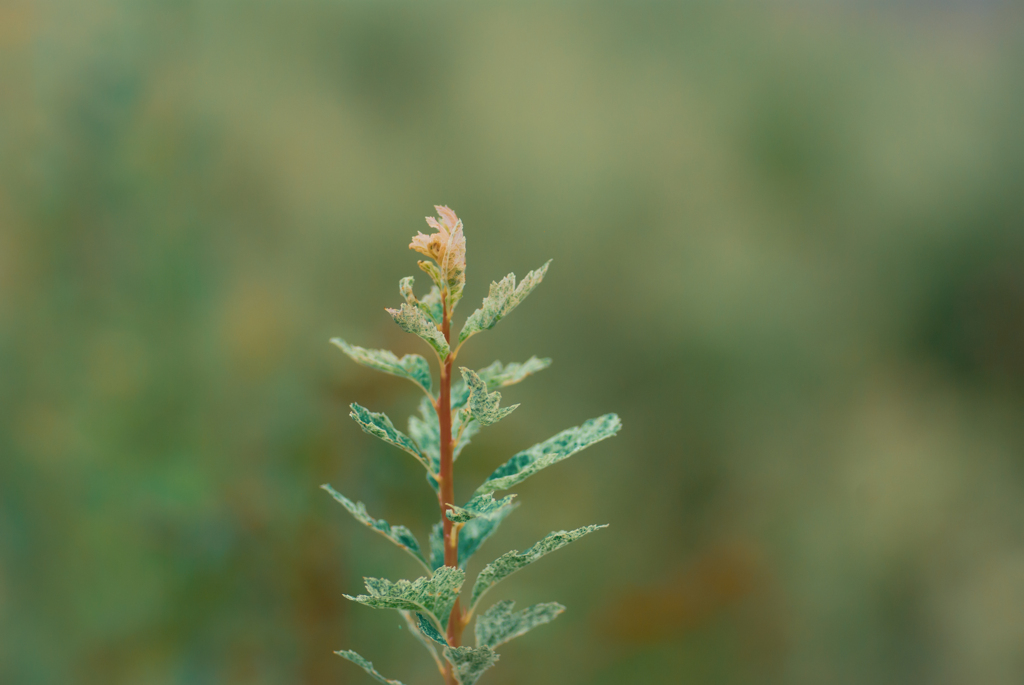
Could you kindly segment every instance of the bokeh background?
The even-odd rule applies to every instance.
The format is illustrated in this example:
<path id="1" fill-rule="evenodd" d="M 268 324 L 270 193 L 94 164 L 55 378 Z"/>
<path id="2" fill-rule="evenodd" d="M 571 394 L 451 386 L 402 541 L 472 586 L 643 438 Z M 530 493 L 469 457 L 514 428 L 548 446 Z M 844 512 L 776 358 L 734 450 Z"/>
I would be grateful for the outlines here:
<path id="1" fill-rule="evenodd" d="M 0 683 L 12 685 L 314 685 L 370 682 L 331 650 L 353 648 L 408 685 L 440 682 L 428 657 L 393 615 L 346 602 L 364 575 L 413 578 L 417 568 L 402 553 L 360 526 L 316 486 L 326 481 L 424 538 L 437 509 L 414 460 L 361 433 L 345 414 L 353 400 L 404 421 L 418 399 L 409 384 L 357 367 L 326 342 L 332 336 L 401 353 L 424 350 L 382 311 L 400 301 L 397 280 L 418 271 L 407 243 L 436 203 L 451 205 L 466 222 L 469 285 L 461 316 L 475 308 L 491 280 L 554 260 L 545 282 L 516 313 L 464 350 L 469 366 L 550 355 L 553 367 L 504 395 L 522 408 L 477 439 L 458 464 L 460 498 L 512 453 L 608 410 L 623 416 L 623 432 L 516 488 L 523 506 L 482 550 L 470 571 L 509 549 L 524 549 L 549 531 L 605 521 L 612 526 L 512 577 L 492 595 L 520 603 L 561 600 L 570 610 L 556 622 L 510 644 L 483 683 L 1017 684 L 1024 681 L 1024 38 L 1019 9 L 995 2 L 607 2 L 527 3 L 295 1 L 9 0 L 0 6 Z"/>

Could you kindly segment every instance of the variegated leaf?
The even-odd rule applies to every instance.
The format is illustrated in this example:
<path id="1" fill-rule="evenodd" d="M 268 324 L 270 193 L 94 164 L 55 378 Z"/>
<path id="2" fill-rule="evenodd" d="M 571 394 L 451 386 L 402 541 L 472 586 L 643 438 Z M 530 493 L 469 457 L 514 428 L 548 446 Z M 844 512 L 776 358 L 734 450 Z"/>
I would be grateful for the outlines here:
<path id="1" fill-rule="evenodd" d="M 335 651 L 334 653 L 362 667 L 369 675 L 379 682 L 388 685 L 403 685 L 400 681 L 387 678 L 377 672 L 372 663 L 353 651 L 349 650 Z"/>
<path id="2" fill-rule="evenodd" d="M 458 523 L 465 523 L 480 516 L 491 515 L 503 508 L 511 506 L 515 495 L 509 495 L 500 500 L 495 500 L 491 493 L 475 497 L 468 502 L 464 507 L 453 506 L 445 512 L 449 520 Z"/>
<path id="3" fill-rule="evenodd" d="M 479 376 L 485 381 L 489 390 L 512 385 L 518 383 L 527 377 L 550 366 L 552 360 L 548 358 L 540 358 L 533 356 L 523 363 L 511 363 L 504 365 L 499 361 L 494 362 L 488 366 L 478 371 Z"/>
<path id="4" fill-rule="evenodd" d="M 449 353 L 449 346 L 443 334 L 438 327 L 420 308 L 404 303 L 400 309 L 390 309 L 386 310 L 403 330 L 418 336 L 428 343 L 432 347 L 442 360 L 446 359 Z"/>
<path id="5" fill-rule="evenodd" d="M 366 367 L 411 380 L 419 386 L 429 395 L 432 388 L 432 378 L 428 362 L 421 355 L 409 354 L 399 358 L 393 353 L 387 350 L 372 350 L 356 346 L 350 345 L 340 338 L 332 338 L 330 342 L 338 347 L 355 362 Z"/>
<path id="6" fill-rule="evenodd" d="M 369 595 L 344 596 L 349 599 L 373 608 L 396 609 L 424 613 L 435 619 L 439 625 L 443 625 L 442 616 L 446 620 L 457 597 L 465 578 L 465 573 L 462 569 L 442 566 L 436 570 L 431 577 L 421 577 L 414 581 L 402 580 L 395 582 L 385 579 L 363 578 Z"/>
<path id="7" fill-rule="evenodd" d="M 410 438 L 396 429 L 390 420 L 385 414 L 372 412 L 356 403 L 352 403 L 350 416 L 359 424 L 363 431 L 399 448 L 414 456 L 428 471 L 432 471 L 432 465 L 427 458 L 420 451 Z"/>
<path id="8" fill-rule="evenodd" d="M 409 553 L 429 571 L 431 571 L 418 541 L 409 529 L 404 526 L 390 526 L 388 522 L 382 519 L 375 519 L 368 514 L 365 506 L 362 502 L 354 503 L 328 484 L 321 486 L 355 518 L 360 522 L 381 534 Z"/>
<path id="9" fill-rule="evenodd" d="M 431 321 L 437 325 L 441 325 L 443 318 L 441 295 L 439 288 L 435 285 L 431 289 L 427 296 L 420 300 L 415 297 L 413 290 L 414 278 L 410 276 L 400 280 L 400 292 L 408 304 L 420 308 L 427 316 Z"/>
<path id="10" fill-rule="evenodd" d="M 517 408 L 518 404 L 503 408 L 499 408 L 501 395 L 497 392 L 488 393 L 486 383 L 474 371 L 462 366 L 460 370 L 466 383 L 470 390 L 468 402 L 468 408 L 471 416 L 483 426 L 489 426 L 499 421 Z"/>
<path id="11" fill-rule="evenodd" d="M 550 263 L 550 259 L 545 265 L 527 274 L 517 286 L 514 274 L 510 274 L 497 283 L 492 282 L 488 294 L 484 299 L 481 307 L 473 312 L 467 319 L 459 335 L 458 342 L 460 344 L 476 333 L 492 328 L 498 321 L 514 309 L 542 280 Z"/>
<path id="12" fill-rule="evenodd" d="M 475 492 L 474 496 L 511 488 L 537 472 L 567 458 L 593 444 L 616 434 L 621 427 L 621 421 L 616 414 L 608 414 L 589 420 L 580 426 L 568 429 L 545 441 L 515 455 L 503 465 L 497 468 Z"/>
<path id="13" fill-rule="evenodd" d="M 492 666 L 499 658 L 498 654 L 488 647 L 450 647 L 444 650 L 445 657 L 453 666 L 461 685 L 474 685 L 482 673 Z"/>
<path id="14" fill-rule="evenodd" d="M 487 390 L 491 391 L 518 383 L 530 375 L 546 368 L 551 364 L 551 359 L 547 358 L 542 359 L 534 356 L 525 362 L 503 365 L 500 361 L 496 361 L 484 368 L 476 372 L 486 384 Z M 470 387 L 461 379 L 452 385 L 451 391 L 452 405 L 453 410 L 464 407 L 469 399 Z"/>
<path id="15" fill-rule="evenodd" d="M 505 554 L 489 564 L 481 571 L 473 587 L 471 605 L 474 607 L 483 594 L 501 580 L 545 555 L 567 545 L 576 540 L 607 525 L 589 525 L 570 531 L 559 531 L 551 533 L 525 552 L 512 551 Z"/>
<path id="16" fill-rule="evenodd" d="M 556 602 L 536 604 L 519 612 L 513 612 L 514 602 L 510 600 L 503 600 L 493 605 L 484 614 L 477 618 L 474 631 L 477 646 L 494 648 L 524 634 L 536 626 L 551 622 L 565 610 L 564 606 Z"/>

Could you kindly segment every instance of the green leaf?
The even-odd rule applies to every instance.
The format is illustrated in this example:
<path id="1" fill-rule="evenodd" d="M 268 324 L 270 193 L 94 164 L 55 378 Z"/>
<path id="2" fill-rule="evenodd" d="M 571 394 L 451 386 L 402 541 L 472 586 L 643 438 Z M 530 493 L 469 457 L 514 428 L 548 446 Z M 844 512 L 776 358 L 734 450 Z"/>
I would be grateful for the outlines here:
<path id="1" fill-rule="evenodd" d="M 450 351 L 448 343 L 436 324 L 419 308 L 405 303 L 398 309 L 390 309 L 386 310 L 403 330 L 416 335 L 428 343 L 437 353 L 442 361 L 446 359 Z"/>
<path id="2" fill-rule="evenodd" d="M 448 648 L 449 645 L 445 637 L 441 634 L 430 620 L 421 613 L 417 613 L 418 625 L 420 631 L 427 637 L 435 642 Z"/>
<path id="3" fill-rule="evenodd" d="M 485 383 L 488 391 L 492 391 L 498 388 L 512 385 L 517 383 L 536 372 L 547 368 L 551 363 L 551 359 L 547 358 L 541 359 L 534 356 L 522 363 L 511 363 L 505 366 L 499 360 L 476 372 Z M 470 389 L 465 381 L 460 380 L 452 385 L 451 392 L 453 410 L 458 409 L 466 405 L 469 399 Z"/>
<path id="4" fill-rule="evenodd" d="M 462 411 L 454 413 L 453 420 L 453 439 L 458 439 L 453 448 L 453 461 L 456 461 L 464 448 L 471 442 L 472 437 L 478 433 L 481 427 L 480 423 L 473 418 L 468 412 Z"/>
<path id="5" fill-rule="evenodd" d="M 427 457 L 423 455 L 412 440 L 403 433 L 397 430 L 385 414 L 372 412 L 356 403 L 352 403 L 350 416 L 359 424 L 363 431 L 399 448 L 414 456 L 428 471 L 432 471 L 432 466 Z"/>
<path id="6" fill-rule="evenodd" d="M 505 387 L 518 383 L 527 377 L 550 366 L 552 360 L 548 358 L 540 358 L 533 356 L 525 362 L 519 363 L 511 363 L 503 366 L 500 361 L 495 361 L 490 365 L 478 371 L 479 376 L 486 382 L 489 391 L 499 387 Z"/>
<path id="7" fill-rule="evenodd" d="M 388 685 L 403 685 L 400 681 L 386 678 L 376 671 L 371 662 L 362 657 L 356 652 L 348 650 L 334 652 L 338 655 L 360 666 L 372 677 L 379 682 Z"/>
<path id="8" fill-rule="evenodd" d="M 479 515 L 466 523 L 461 530 L 459 536 L 459 565 L 464 568 L 471 557 L 479 548 L 497 529 L 503 520 L 520 505 L 514 502 L 486 514 Z"/>
<path id="9" fill-rule="evenodd" d="M 513 612 L 514 601 L 504 600 L 495 604 L 477 619 L 474 632 L 477 646 L 494 648 L 524 634 L 536 626 L 551 622 L 565 610 L 564 606 L 556 602 L 536 604 L 519 612 Z"/>
<path id="10" fill-rule="evenodd" d="M 424 636 L 423 632 L 419 628 L 419 618 L 420 614 L 404 610 L 400 612 L 409 630 L 421 645 L 425 647 L 430 654 L 438 668 L 439 672 L 443 674 L 445 670 L 445 666 L 441 659 L 435 644 Z"/>
<path id="11" fill-rule="evenodd" d="M 471 605 L 475 606 L 480 597 L 495 584 L 520 569 L 549 553 L 561 548 L 582 537 L 592 532 L 608 526 L 604 525 L 589 525 L 570 531 L 559 531 L 551 533 L 525 552 L 512 551 L 505 554 L 486 566 L 478 576 L 473 588 Z"/>
<path id="12" fill-rule="evenodd" d="M 441 325 L 443 320 L 441 293 L 437 286 L 433 286 L 427 296 L 420 300 L 415 297 L 413 290 L 414 278 L 410 276 L 400 280 L 400 292 L 408 304 L 419 308 L 437 325 Z"/>
<path id="13" fill-rule="evenodd" d="M 327 491 L 337 501 L 355 518 L 360 522 L 381 534 L 409 553 L 426 568 L 431 571 L 418 541 L 408 528 L 402 525 L 391 527 L 387 521 L 371 517 L 367 512 L 365 506 L 362 502 L 354 503 L 327 484 L 320 487 Z"/>
<path id="14" fill-rule="evenodd" d="M 439 568 L 444 566 L 443 522 L 437 522 L 432 526 L 429 541 L 431 556 L 430 560 L 432 569 L 436 571 Z"/>
<path id="15" fill-rule="evenodd" d="M 424 613 L 437 620 L 437 624 L 444 625 L 465 579 L 465 572 L 461 569 L 442 566 L 430 577 L 421 577 L 414 581 L 402 580 L 395 582 L 386 579 L 364 578 L 368 594 L 354 597 L 347 595 L 343 595 L 349 599 L 373 608 L 382 608 L 403 610 Z"/>
<path id="16" fill-rule="evenodd" d="M 519 404 L 504 408 L 499 408 L 501 395 L 497 392 L 488 393 L 486 383 L 474 371 L 462 366 L 460 370 L 466 383 L 470 390 L 468 404 L 470 415 L 483 426 L 488 426 L 497 422 L 515 410 Z"/>
<path id="17" fill-rule="evenodd" d="M 418 409 L 420 416 L 410 415 L 408 426 L 409 434 L 433 465 L 433 473 L 439 473 L 440 465 L 440 444 L 438 418 L 433 405 L 427 398 L 422 398 Z M 479 423 L 469 417 L 465 416 L 460 412 L 456 412 L 453 417 L 452 435 L 458 438 L 453 450 L 453 461 L 457 460 L 462 450 L 470 443 L 471 439 L 480 429 Z"/>
<path id="18" fill-rule="evenodd" d="M 474 685 L 482 673 L 492 666 L 499 658 L 498 654 L 488 647 L 450 647 L 444 650 L 445 657 L 452 665 L 462 685 Z"/>
<path id="19" fill-rule="evenodd" d="M 438 418 L 432 402 L 423 397 L 419 405 L 420 416 L 411 415 L 408 422 L 409 435 L 414 440 L 420 451 L 429 461 L 431 465 L 429 470 L 436 475 L 440 470 L 440 446 Z"/>
<path id="20" fill-rule="evenodd" d="M 616 434 L 621 427 L 621 421 L 616 414 L 608 414 L 589 420 L 580 426 L 568 429 L 547 440 L 515 455 L 503 465 L 497 468 L 475 492 L 474 496 L 511 488 L 537 472 L 567 458 L 593 444 Z"/>
<path id="21" fill-rule="evenodd" d="M 475 497 L 468 502 L 463 508 L 452 505 L 450 509 L 445 512 L 449 520 L 458 523 L 465 523 L 477 517 L 493 514 L 498 510 L 512 505 L 512 501 L 515 495 L 509 495 L 500 500 L 495 500 L 492 494 L 488 494 Z"/>
<path id="22" fill-rule="evenodd" d="M 517 286 L 514 274 L 510 274 L 497 283 L 491 282 L 488 295 L 484 299 L 481 307 L 473 312 L 467 319 L 459 335 L 458 342 L 460 344 L 476 333 L 492 328 L 498 321 L 514 309 L 542 280 L 550 263 L 550 259 L 545 265 L 527 274 Z"/>
<path id="23" fill-rule="evenodd" d="M 355 362 L 366 367 L 411 380 L 419 386 L 429 395 L 432 387 L 432 378 L 428 362 L 419 355 L 413 354 L 405 355 L 400 359 L 393 353 L 387 350 L 372 350 L 356 346 L 350 345 L 340 338 L 332 338 L 330 342 L 338 347 Z"/>
<path id="24" fill-rule="evenodd" d="M 458 559 L 460 567 L 465 568 L 469 560 L 489 537 L 494 534 L 504 519 L 518 507 L 518 503 L 512 502 L 506 505 L 485 514 L 479 515 L 465 523 L 459 533 L 459 546 Z M 443 523 L 439 522 L 432 527 L 429 540 L 431 555 L 430 563 L 433 569 L 441 568 L 444 564 Z"/>

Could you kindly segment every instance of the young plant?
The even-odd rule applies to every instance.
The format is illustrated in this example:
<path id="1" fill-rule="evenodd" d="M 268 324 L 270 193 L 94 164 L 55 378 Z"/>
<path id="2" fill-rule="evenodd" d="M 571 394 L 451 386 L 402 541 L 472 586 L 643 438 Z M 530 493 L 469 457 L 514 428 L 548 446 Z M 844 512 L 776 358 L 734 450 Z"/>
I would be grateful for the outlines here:
<path id="1" fill-rule="evenodd" d="M 468 317 L 457 337 L 451 334 L 452 315 L 465 286 L 466 248 L 463 225 L 451 209 L 437 205 L 438 218 L 427 218 L 432 235 L 417 234 L 408 247 L 432 259 L 417 262 L 435 284 L 422 300 L 413 295 L 413 277 L 402 278 L 399 289 L 406 303 L 387 311 L 402 329 L 421 338 L 434 350 L 440 371 L 436 395 L 429 365 L 422 356 L 411 354 L 399 358 L 390 351 L 365 349 L 336 338 L 331 341 L 358 364 L 412 381 L 424 393 L 417 414 L 409 418 L 407 434 L 398 431 L 388 417 L 352 403 L 351 417 L 366 432 L 410 454 L 425 468 L 427 481 L 438 497 L 441 521 L 433 525 L 428 548 L 423 548 L 408 528 L 372 517 L 361 502 L 353 502 L 326 484 L 322 486 L 357 519 L 405 550 L 424 568 L 425 575 L 413 581 L 364 578 L 367 594 L 346 598 L 370 607 L 398 610 L 413 636 L 429 651 L 447 685 L 472 685 L 498 658 L 495 648 L 557 617 L 565 608 L 557 603 L 543 603 L 515 612 L 511 601 L 499 601 L 480 614 L 480 601 L 495 584 L 533 561 L 605 526 L 595 525 L 551 533 L 524 552 L 511 551 L 490 562 L 476 578 L 465 607 L 460 597 L 468 560 L 516 507 L 512 493 L 496 500 L 494 493 L 508 490 L 535 473 L 617 433 L 621 422 L 615 414 L 600 416 L 520 452 L 496 469 L 461 507 L 454 504 L 454 462 L 478 430 L 508 416 L 518 405 L 501 408 L 499 388 L 517 383 L 549 365 L 551 360 L 532 357 L 524 363 L 494 363 L 477 371 L 460 367 L 460 380 L 453 383 L 453 366 L 463 344 L 476 334 L 489 329 L 508 314 L 542 281 L 550 262 L 529 273 L 517 284 L 513 273 L 491 286 L 481 306 Z M 402 685 L 378 673 L 371 663 L 353 651 L 337 651 L 383 684 Z M 475 615 L 474 646 L 462 645 L 463 632 Z"/>

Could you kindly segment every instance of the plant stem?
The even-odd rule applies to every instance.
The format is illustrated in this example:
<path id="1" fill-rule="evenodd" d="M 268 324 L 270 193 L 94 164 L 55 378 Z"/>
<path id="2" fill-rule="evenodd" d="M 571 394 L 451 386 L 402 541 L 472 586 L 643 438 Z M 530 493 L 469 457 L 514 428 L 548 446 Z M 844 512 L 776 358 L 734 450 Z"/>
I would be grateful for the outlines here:
<path id="1" fill-rule="evenodd" d="M 447 517 L 445 512 L 454 501 L 452 419 L 450 394 L 451 390 L 451 375 L 453 355 L 450 351 L 447 358 L 441 363 L 440 376 L 440 391 L 436 407 L 439 423 L 440 453 L 440 474 L 439 503 L 443 525 L 444 543 L 444 562 L 446 566 L 458 567 L 458 528 Z M 452 647 L 459 646 L 463 629 L 462 612 L 458 598 L 452 608 L 447 627 L 447 641 Z M 442 295 L 443 320 L 442 325 L 442 333 L 450 343 L 450 311 L 446 298 Z M 450 665 L 446 665 L 445 680 L 448 685 L 459 685 Z"/>

